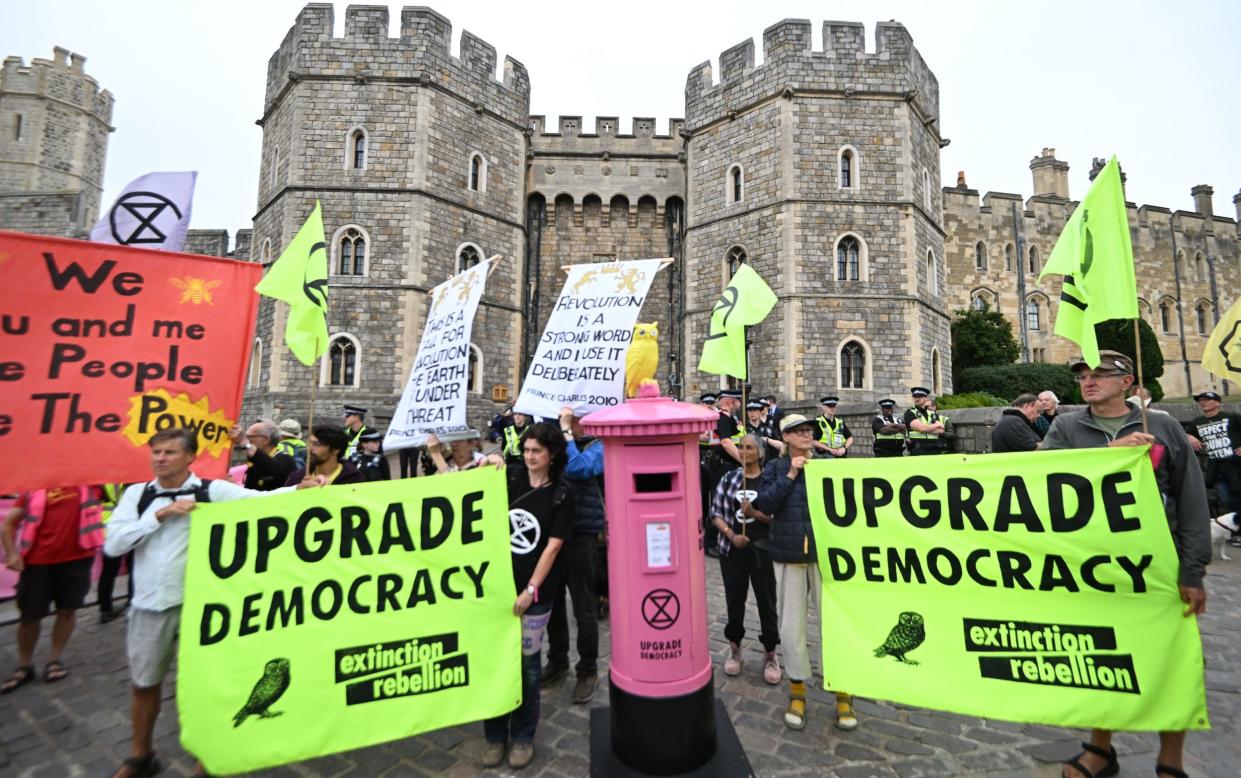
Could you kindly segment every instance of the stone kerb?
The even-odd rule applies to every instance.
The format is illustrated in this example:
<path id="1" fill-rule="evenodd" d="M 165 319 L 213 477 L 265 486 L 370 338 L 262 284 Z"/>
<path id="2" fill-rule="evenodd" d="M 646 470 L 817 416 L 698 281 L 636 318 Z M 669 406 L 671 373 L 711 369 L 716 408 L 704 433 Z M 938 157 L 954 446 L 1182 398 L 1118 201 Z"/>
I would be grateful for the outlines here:
<path id="1" fill-rule="evenodd" d="M 809 20 L 786 19 L 766 29 L 763 34 L 764 64 L 755 66 L 755 41 L 747 40 L 723 51 L 720 56 L 720 83 L 714 83 L 710 60 L 692 68 L 686 86 L 686 119 L 691 130 L 720 116 L 788 89 L 839 92 L 847 95 L 898 94 L 917 102 L 924 116 L 938 118 L 938 84 L 903 25 L 892 21 L 877 24 L 874 52 L 866 52 L 864 25 L 854 22 L 825 21 L 822 26 L 823 51 L 812 51 L 812 24 Z"/>

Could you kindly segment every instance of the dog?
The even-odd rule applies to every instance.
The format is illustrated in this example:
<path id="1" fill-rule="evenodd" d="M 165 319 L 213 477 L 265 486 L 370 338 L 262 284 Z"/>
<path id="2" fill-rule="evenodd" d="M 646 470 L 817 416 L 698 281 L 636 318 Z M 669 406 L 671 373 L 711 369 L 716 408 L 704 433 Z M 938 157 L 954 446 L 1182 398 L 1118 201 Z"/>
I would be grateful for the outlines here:
<path id="1" fill-rule="evenodd" d="M 1238 523 L 1238 516 L 1234 511 L 1212 519 L 1211 530 L 1211 538 L 1212 546 L 1218 549 L 1219 558 L 1226 561 L 1230 559 L 1225 552 L 1230 540 L 1241 528 Z"/>

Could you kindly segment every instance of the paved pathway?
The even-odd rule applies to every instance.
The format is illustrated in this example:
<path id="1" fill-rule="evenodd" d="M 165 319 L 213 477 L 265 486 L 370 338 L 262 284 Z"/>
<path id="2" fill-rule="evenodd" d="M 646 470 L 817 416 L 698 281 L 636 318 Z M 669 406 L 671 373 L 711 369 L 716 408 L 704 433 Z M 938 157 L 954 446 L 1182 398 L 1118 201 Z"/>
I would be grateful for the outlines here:
<path id="1" fill-rule="evenodd" d="M 811 689 L 808 728 L 798 733 L 782 725 L 786 689 L 762 683 L 759 652 L 750 646 L 742 676 L 728 679 L 717 669 L 717 694 L 729 711 L 758 776 L 901 776 L 1058 776 L 1054 761 L 1075 752 L 1081 733 L 1041 726 L 992 721 L 858 700 L 861 728 L 848 734 L 833 729 L 831 699 L 817 687 Z M 100 626 L 94 609 L 82 612 L 81 624 L 65 656 L 71 675 L 58 684 L 33 683 L 0 700 L 0 776 L 64 778 L 107 776 L 127 751 L 130 733 L 123 620 Z M 1188 769 L 1195 777 L 1234 778 L 1241 772 L 1241 557 L 1234 549 L 1234 561 L 1213 563 L 1208 583 L 1210 612 L 1202 621 L 1209 708 L 1215 729 L 1189 735 Z M 265 771 L 262 776 L 360 777 L 508 775 L 512 771 L 482 771 L 478 765 L 482 726 L 472 723 L 401 741 Z M 534 765 L 520 773 L 530 776 L 588 776 L 588 707 L 571 705 L 571 681 L 545 691 Z M 189 775 L 192 762 L 177 742 L 174 691 L 169 683 L 164 712 L 157 727 L 157 749 L 171 765 L 166 775 Z M 1157 738 L 1150 734 L 1117 736 L 1123 775 L 1151 776 Z M 717 565 L 711 560 L 708 578 L 712 631 L 717 657 L 722 654 L 723 595 Z M 14 628 L 0 628 L 0 672 L 4 677 L 15 664 Z M 606 686 L 601 682 L 594 703 L 606 704 Z M 0 620 L 13 615 L 10 603 L 0 606 Z M 757 618 L 752 609 L 748 633 L 757 634 Z"/>

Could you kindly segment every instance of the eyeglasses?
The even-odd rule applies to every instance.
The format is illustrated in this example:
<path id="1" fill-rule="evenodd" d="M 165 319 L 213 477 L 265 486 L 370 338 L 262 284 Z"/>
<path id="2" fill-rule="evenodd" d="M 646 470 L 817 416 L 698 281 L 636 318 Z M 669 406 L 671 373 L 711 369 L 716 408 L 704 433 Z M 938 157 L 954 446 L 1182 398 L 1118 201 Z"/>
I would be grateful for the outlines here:
<path id="1" fill-rule="evenodd" d="M 1105 378 L 1125 376 L 1130 374 L 1122 371 L 1111 371 L 1103 373 L 1082 373 L 1075 376 L 1077 383 L 1085 383 L 1088 381 L 1093 381 L 1097 382 Z"/>
<path id="2" fill-rule="evenodd" d="M 785 434 L 800 434 L 813 435 L 813 429 L 806 426 L 786 430 Z"/>

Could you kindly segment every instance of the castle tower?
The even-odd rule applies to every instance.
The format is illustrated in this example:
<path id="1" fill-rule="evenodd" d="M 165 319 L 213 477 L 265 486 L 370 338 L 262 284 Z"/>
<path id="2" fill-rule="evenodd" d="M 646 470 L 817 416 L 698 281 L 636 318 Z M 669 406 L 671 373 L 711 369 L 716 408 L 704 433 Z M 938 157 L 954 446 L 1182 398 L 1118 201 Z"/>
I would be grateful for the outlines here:
<path id="1" fill-rule="evenodd" d="M 311 381 L 319 381 L 317 413 L 339 418 L 339 404 L 348 401 L 373 408 L 372 426 L 383 427 L 401 394 L 421 336 L 429 290 L 466 265 L 499 253 L 503 258 L 488 283 L 475 323 L 469 403 L 471 419 L 490 416 L 493 396 L 511 395 L 518 382 L 527 291 L 523 273 L 526 139 L 529 87 L 526 69 L 511 57 L 505 60 L 502 80 L 496 80 L 496 49 L 467 31 L 462 33 L 459 56 L 450 54 L 450 21 L 427 8 L 403 8 L 399 37 L 388 38 L 389 15 L 385 6 L 348 6 L 343 37 L 334 38 L 331 4 L 307 4 L 269 62 L 264 110 L 260 182 L 251 253 L 257 261 L 272 262 L 320 200 L 329 250 L 329 352 L 320 365 L 310 370 L 296 361 L 282 344 L 286 307 L 262 301 L 246 414 L 306 419 Z"/>
<path id="2" fill-rule="evenodd" d="M 0 76 L 0 222 L 5 228 L 51 235 L 80 236 L 98 219 L 106 153 L 114 97 L 84 71 L 85 57 L 56 46 L 52 60 L 36 58 L 27 66 L 19 56 L 6 57 Z"/>
<path id="3" fill-rule="evenodd" d="M 902 25 L 890 22 L 877 25 L 874 51 L 867 52 L 861 24 L 829 21 L 822 24 L 822 51 L 812 51 L 810 21 L 784 20 L 763 32 L 764 64 L 756 68 L 752 39 L 722 52 L 718 85 L 709 62 L 692 69 L 686 87 L 688 194 L 684 351 L 695 353 L 708 330 L 711 309 L 739 260 L 749 262 L 781 300 L 767 320 L 751 332 L 750 379 L 758 390 L 772 389 L 788 400 L 838 393 L 843 402 L 871 402 L 888 395 L 902 395 L 912 383 L 951 392 L 949 312 L 945 306 L 939 150 L 947 142 L 939 135 L 938 83 Z M 686 381 L 691 392 L 717 387 L 716 378 L 697 372 L 687 364 Z"/>

